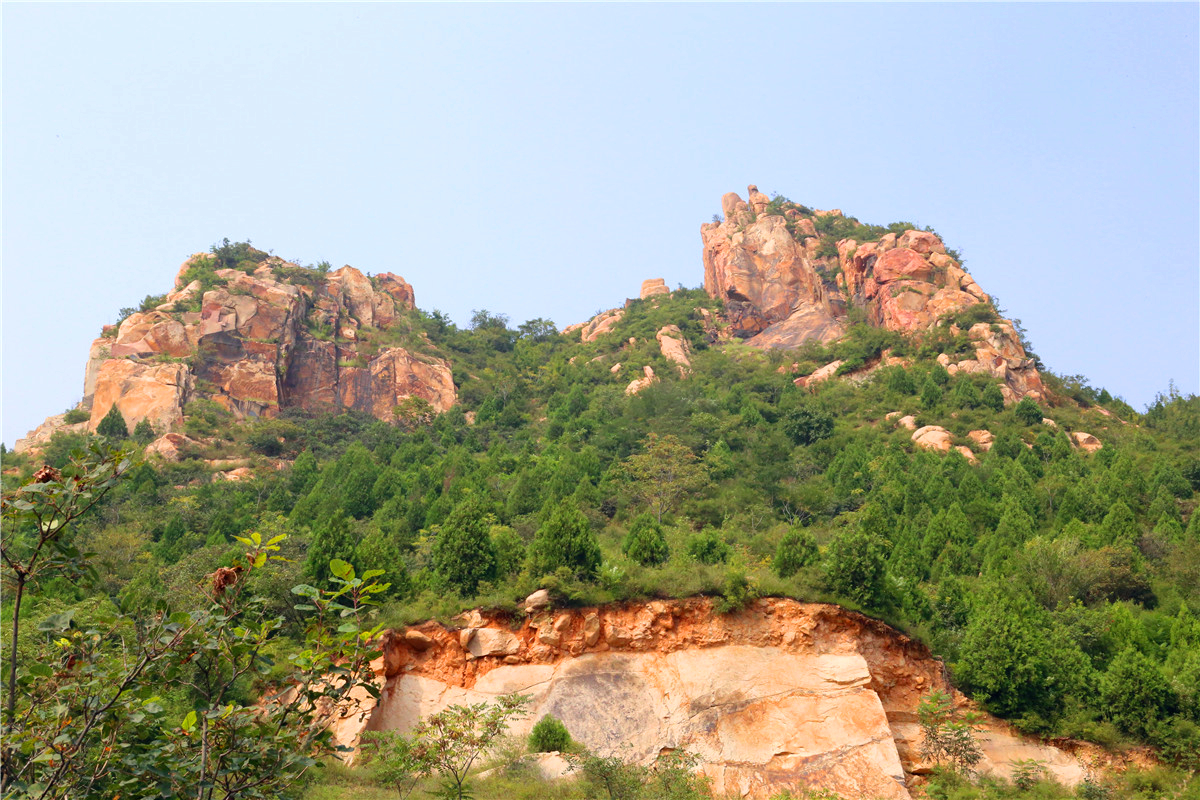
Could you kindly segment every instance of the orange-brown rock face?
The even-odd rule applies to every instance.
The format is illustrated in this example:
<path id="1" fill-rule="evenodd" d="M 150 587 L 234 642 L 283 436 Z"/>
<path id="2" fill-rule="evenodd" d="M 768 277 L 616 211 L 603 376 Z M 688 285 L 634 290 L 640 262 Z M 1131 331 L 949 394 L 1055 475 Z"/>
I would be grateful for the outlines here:
<path id="1" fill-rule="evenodd" d="M 932 232 L 911 230 L 883 235 L 877 241 L 859 242 L 852 238 L 821 237 L 818 232 L 842 213 L 811 211 L 795 205 L 777 212 L 752 185 L 749 204 L 732 192 L 721 198 L 725 221 L 701 225 L 706 292 L 725 301 L 725 318 L 732 332 L 757 348 L 793 348 L 809 340 L 828 342 L 844 334 L 848 309 L 862 308 L 872 324 L 909 334 L 919 334 L 941 323 L 946 317 L 990 300 Z M 1005 381 L 1010 401 L 1025 395 L 1040 398 L 1044 387 L 1010 322 L 1001 323 L 976 325 L 970 330 L 977 357 L 963 369 L 987 372 Z"/>
<path id="2" fill-rule="evenodd" d="M 287 277 L 300 267 L 269 257 L 250 274 L 240 269 L 216 269 L 217 285 L 202 294 L 199 279 L 182 287 L 182 277 L 205 255 L 197 254 L 184 263 L 176 279 L 176 288 L 156 308 L 131 315 L 92 344 L 85 374 L 84 405 L 91 408 L 91 430 L 115 403 L 130 427 L 147 418 L 160 434 L 181 426 L 184 406 L 193 399 L 210 398 L 240 417 L 271 416 L 287 405 L 324 410 L 352 407 L 385 420 L 394 419 L 396 406 L 405 398 L 418 397 L 440 413 L 457 401 L 450 368 L 444 360 L 395 346 L 366 346 L 414 306 L 413 288 L 397 275 L 386 273 L 371 278 L 350 266 L 294 284 Z"/>
<path id="3" fill-rule="evenodd" d="M 551 713 L 563 721 L 573 737 L 596 752 L 649 763 L 662 751 L 684 750 L 696 755 L 718 794 L 764 798 L 783 790 L 830 789 L 847 798 L 908 798 L 911 776 L 929 766 L 920 763 L 916 706 L 933 687 L 951 691 L 943 667 L 926 648 L 881 623 L 834 606 L 777 599 L 763 599 L 734 614 L 716 615 L 711 600 L 695 598 L 558 611 L 538 604 L 518 626 L 498 615 L 470 612 L 458 630 L 432 623 L 384 635 L 382 656 L 376 663 L 381 698 L 334 722 L 335 735 L 342 744 L 354 744 L 361 730 L 408 729 L 420 718 L 454 704 L 482 702 L 512 691 L 529 695 L 528 714 L 512 731 L 523 736 L 540 717 Z M 1007 775 L 1015 759 L 1037 758 L 1062 782 L 1077 783 L 1084 775 L 1080 763 L 1058 750 L 1022 740 L 993 720 L 981 737 L 985 755 L 980 768 Z"/>

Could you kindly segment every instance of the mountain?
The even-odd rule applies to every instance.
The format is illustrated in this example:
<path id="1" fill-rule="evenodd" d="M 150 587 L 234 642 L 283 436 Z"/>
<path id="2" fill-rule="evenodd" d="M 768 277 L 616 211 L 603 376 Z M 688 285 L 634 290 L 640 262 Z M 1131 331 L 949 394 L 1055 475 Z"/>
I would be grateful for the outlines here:
<path id="1" fill-rule="evenodd" d="M 983 711 L 983 766 L 1015 781 L 1024 758 L 1041 761 L 1060 781 L 1140 795 L 1116 773 L 1153 763 L 1181 787 L 1200 747 L 1200 521 L 1200 400 L 1168 390 L 1143 415 L 1082 378 L 1044 371 L 1017 323 L 1005 318 L 939 235 L 901 222 L 879 227 L 750 188 L 747 197 L 725 194 L 722 217 L 701 225 L 703 288 L 673 290 L 652 277 L 630 298 L 568 327 L 479 311 L 466 328 L 416 306 L 413 289 L 400 276 L 295 264 L 228 240 L 184 261 L 168 294 L 146 299 L 92 343 L 80 407 L 47 420 L 4 459 L 5 494 L 38 476 L 70 475 L 74 447 L 123 444 L 142 458 L 72 534 L 99 570 L 96 582 L 46 581 L 22 612 L 32 625 L 100 614 L 153 615 L 158 604 L 205 605 L 205 575 L 245 582 L 279 618 L 278 653 L 298 652 L 305 630 L 289 588 L 323 585 L 345 568 L 381 570 L 383 653 L 375 671 L 380 698 L 337 722 L 350 743 L 364 730 L 404 726 L 447 705 L 527 689 L 537 712 L 558 715 L 578 741 L 606 755 L 619 739 L 634 744 L 643 763 L 672 748 L 691 751 L 723 790 L 765 796 L 782 788 L 899 797 L 952 784 L 919 755 L 918 708 L 931 689 L 945 689 L 954 709 Z M 273 572 L 237 573 L 252 532 L 282 548 Z M 621 718 L 651 708 L 659 721 L 622 735 Z M 22 640 L 21 664 L 49 657 L 51 642 Z M 184 715 L 189 695 L 169 686 L 161 702 Z M 986 790 L 960 784 L 964 798 Z"/>

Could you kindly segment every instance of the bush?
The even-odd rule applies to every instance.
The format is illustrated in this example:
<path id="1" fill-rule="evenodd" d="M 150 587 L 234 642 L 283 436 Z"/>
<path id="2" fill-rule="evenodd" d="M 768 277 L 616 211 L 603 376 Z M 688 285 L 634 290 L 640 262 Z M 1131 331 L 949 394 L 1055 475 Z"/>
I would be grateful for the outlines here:
<path id="1" fill-rule="evenodd" d="M 546 715 L 533 726 L 528 739 L 529 751 L 535 753 L 556 752 L 563 752 L 568 750 L 572 743 L 571 736 L 563 723 L 552 715 Z"/>
<path id="2" fill-rule="evenodd" d="M 689 556 L 703 564 L 711 565 L 727 561 L 731 553 L 730 546 L 723 539 L 718 531 L 712 528 L 707 528 L 688 538 L 686 549 Z"/>
<path id="3" fill-rule="evenodd" d="M 818 549 L 815 539 L 808 532 L 798 528 L 791 528 L 784 536 L 777 548 L 773 564 L 774 571 L 782 578 L 788 578 L 795 574 L 799 569 L 812 563 L 816 560 Z"/>
<path id="4" fill-rule="evenodd" d="M 623 551 L 628 557 L 644 566 L 657 566 L 666 562 L 669 557 L 669 548 L 661 525 L 648 513 L 643 513 L 633 521 L 623 543 Z"/>
<path id="5" fill-rule="evenodd" d="M 64 416 L 64 424 L 76 424 L 88 421 L 91 415 L 86 410 L 75 408 L 66 412 Z"/>
<path id="6" fill-rule="evenodd" d="M 798 445 L 810 445 L 827 438 L 832 434 L 834 422 L 830 415 L 818 409 L 805 405 L 789 411 L 784 422 L 784 432 Z"/>
<path id="7" fill-rule="evenodd" d="M 1039 424 L 1044 417 L 1043 411 L 1034 400 L 1028 397 L 1024 397 L 1014 408 L 1014 414 L 1020 422 L 1027 426 Z"/>

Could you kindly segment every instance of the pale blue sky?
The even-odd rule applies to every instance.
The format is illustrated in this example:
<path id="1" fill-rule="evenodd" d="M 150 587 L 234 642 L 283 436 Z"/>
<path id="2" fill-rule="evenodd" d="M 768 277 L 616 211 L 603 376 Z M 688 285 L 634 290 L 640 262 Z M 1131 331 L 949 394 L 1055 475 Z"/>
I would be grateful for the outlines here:
<path id="1" fill-rule="evenodd" d="M 937 228 L 984 288 L 1025 325 L 1044 362 L 1059 373 L 1082 373 L 1141 408 L 1172 379 L 1186 392 L 1197 392 L 1200 355 L 1198 4 L 791 5 L 9 4 L 3 5 L 3 442 L 79 400 L 88 343 L 121 308 L 167 290 L 181 260 L 223 238 L 245 239 L 288 258 L 400 273 L 414 285 L 419 307 L 442 310 L 463 325 L 476 307 L 566 325 L 623 302 L 649 276 L 692 287 L 702 283 L 699 226 L 720 209 L 720 195 L 752 184 L 819 208 L 837 207 L 875 224 L 905 219 Z"/>

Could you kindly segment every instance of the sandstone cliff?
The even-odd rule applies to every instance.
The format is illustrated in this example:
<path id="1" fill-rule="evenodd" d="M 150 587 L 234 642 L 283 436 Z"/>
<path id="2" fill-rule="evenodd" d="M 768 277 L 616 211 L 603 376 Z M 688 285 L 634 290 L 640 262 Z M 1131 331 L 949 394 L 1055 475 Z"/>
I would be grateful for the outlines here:
<path id="1" fill-rule="evenodd" d="M 427 352 L 404 324 L 404 315 L 415 307 L 413 289 L 400 277 L 387 272 L 370 278 L 350 265 L 324 274 L 251 250 L 260 261 L 242 261 L 238 268 L 219 268 L 211 254 L 195 254 L 180 267 L 173 290 L 155 307 L 131 314 L 92 343 L 86 368 L 82 407 L 91 411 L 87 428 L 93 431 L 114 403 L 130 428 L 147 419 L 159 434 L 181 428 L 186 404 L 199 399 L 214 400 L 239 418 L 273 416 L 290 405 L 310 410 L 357 409 L 383 420 L 395 419 L 395 407 L 406 398 L 418 398 L 440 413 L 456 403 L 456 392 L 448 362 Z M 39 428 L 40 434 L 23 439 L 18 449 L 39 446 L 49 435 Z"/>
<path id="2" fill-rule="evenodd" d="M 748 203 L 732 192 L 722 197 L 723 221 L 701 225 L 706 292 L 725 301 L 725 316 L 734 333 L 758 348 L 793 348 L 810 339 L 828 343 L 845 333 L 851 308 L 862 309 L 871 324 L 914 335 L 949 322 L 955 314 L 991 301 L 935 234 L 899 225 L 889 229 L 862 225 L 836 211 L 817 211 L 780 199 L 772 201 L 750 185 Z M 968 332 L 975 356 L 955 364 L 955 370 L 986 372 L 1006 383 L 1010 400 L 1027 394 L 1039 399 L 1043 390 L 1038 372 L 1025 352 L 1010 321 L 972 324 Z"/>
<path id="3" fill-rule="evenodd" d="M 920 734 L 915 711 L 921 697 L 933 687 L 953 692 L 943 667 L 923 645 L 868 617 L 833 606 L 765 598 L 732 615 L 717 615 L 706 597 L 562 611 L 536 609 L 518 625 L 498 614 L 469 613 L 458 630 L 431 622 L 384 636 L 384 655 L 376 664 L 381 696 L 377 703 L 364 694 L 361 708 L 346 710 L 334 729 L 341 743 L 354 744 L 362 730 L 408 729 L 420 718 L 451 705 L 484 701 L 512 691 L 531 695 L 528 715 L 513 728 L 521 736 L 546 713 L 562 719 L 573 737 L 595 751 L 650 763 L 658 754 L 679 748 L 697 755 L 717 791 L 736 796 L 765 797 L 784 789 L 829 788 L 847 797 L 907 798 L 915 776 L 929 770 L 919 757 Z M 980 768 L 1007 775 L 1014 761 L 1032 758 L 1044 762 L 1057 779 L 1070 785 L 1083 779 L 1083 764 L 1063 751 L 1019 738 L 997 720 L 990 720 L 980 738 L 986 757 Z M 969 701 L 955 693 L 960 706 Z"/>

